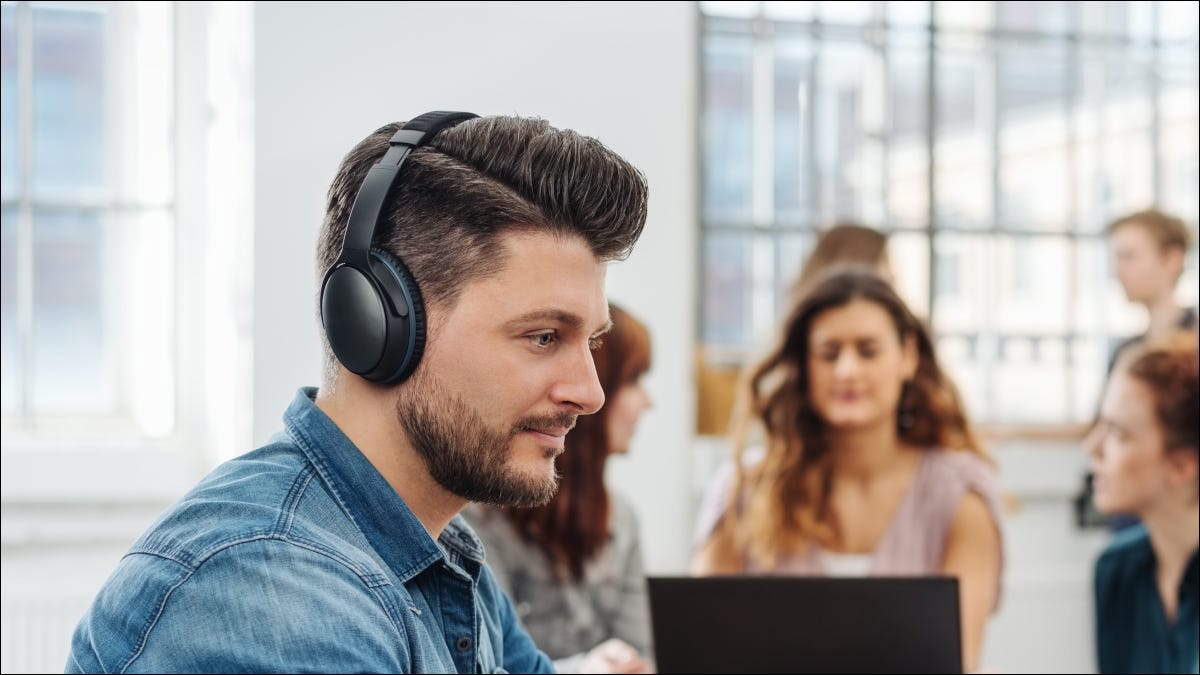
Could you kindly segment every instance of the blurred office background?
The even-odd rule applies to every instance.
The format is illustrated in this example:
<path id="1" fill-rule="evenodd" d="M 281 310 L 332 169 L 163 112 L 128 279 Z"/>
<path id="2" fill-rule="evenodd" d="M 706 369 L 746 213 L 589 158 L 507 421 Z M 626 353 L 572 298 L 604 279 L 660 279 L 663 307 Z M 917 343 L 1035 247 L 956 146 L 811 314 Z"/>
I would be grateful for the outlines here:
<path id="1" fill-rule="evenodd" d="M 2 8 L 2 414 L 3 672 L 62 670 L 73 625 L 124 550 L 164 507 L 216 464 L 268 439 L 297 386 L 317 383 L 320 369 L 314 252 L 326 188 L 343 153 L 374 128 L 436 108 L 536 116 L 599 138 L 643 170 L 652 186 L 648 226 L 633 256 L 610 269 L 608 294 L 649 324 L 656 348 L 648 385 L 658 405 L 642 421 L 631 456 L 614 462 L 612 479 L 639 506 L 650 573 L 684 573 L 698 492 L 729 449 L 723 437 L 736 370 L 768 344 L 786 290 L 821 226 L 851 218 L 890 231 L 892 263 L 903 295 L 933 326 L 940 352 L 998 460 L 1008 505 L 1005 595 L 985 641 L 984 665 L 1012 673 L 1092 670 L 1091 562 L 1109 534 L 1079 526 L 1073 505 L 1086 466 L 1073 434 L 1094 415 L 1110 348 L 1144 327 L 1145 313 L 1128 305 L 1112 276 L 1103 228 L 1114 216 L 1154 204 L 1197 224 L 1200 176 L 1196 2 L 514 2 L 464 3 L 4 2 Z M 1197 304 L 1197 264 L 1191 251 L 1179 300 Z"/>

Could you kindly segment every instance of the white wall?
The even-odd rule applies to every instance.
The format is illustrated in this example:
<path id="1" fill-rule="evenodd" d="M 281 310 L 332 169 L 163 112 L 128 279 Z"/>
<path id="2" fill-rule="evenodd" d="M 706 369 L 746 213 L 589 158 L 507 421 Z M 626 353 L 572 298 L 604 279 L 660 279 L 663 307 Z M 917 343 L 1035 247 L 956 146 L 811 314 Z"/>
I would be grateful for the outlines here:
<path id="1" fill-rule="evenodd" d="M 682 570 L 685 560 L 690 513 L 687 488 L 693 409 L 691 353 L 694 313 L 697 28 L 694 4 L 685 2 L 325 3 L 259 2 L 255 11 L 255 117 L 254 440 L 260 443 L 279 426 L 280 416 L 298 386 L 318 383 L 320 356 L 315 309 L 315 245 L 325 191 L 345 151 L 380 125 L 437 109 L 534 116 L 597 138 L 641 168 L 650 182 L 650 213 L 644 235 L 631 258 L 610 268 L 609 295 L 648 323 L 654 339 L 654 367 L 647 384 L 657 394 L 657 408 L 644 418 L 632 455 L 613 468 L 613 477 L 640 508 L 651 571 Z"/>

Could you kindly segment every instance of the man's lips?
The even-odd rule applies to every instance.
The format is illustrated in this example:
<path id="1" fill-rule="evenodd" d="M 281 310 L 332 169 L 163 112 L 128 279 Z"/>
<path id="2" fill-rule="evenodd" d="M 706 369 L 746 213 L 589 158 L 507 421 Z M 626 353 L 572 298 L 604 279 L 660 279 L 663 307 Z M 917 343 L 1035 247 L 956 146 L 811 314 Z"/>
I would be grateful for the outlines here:
<path id="1" fill-rule="evenodd" d="M 525 431 L 542 441 L 557 446 L 563 446 L 565 437 L 570 428 L 546 428 L 544 429 L 527 429 Z"/>

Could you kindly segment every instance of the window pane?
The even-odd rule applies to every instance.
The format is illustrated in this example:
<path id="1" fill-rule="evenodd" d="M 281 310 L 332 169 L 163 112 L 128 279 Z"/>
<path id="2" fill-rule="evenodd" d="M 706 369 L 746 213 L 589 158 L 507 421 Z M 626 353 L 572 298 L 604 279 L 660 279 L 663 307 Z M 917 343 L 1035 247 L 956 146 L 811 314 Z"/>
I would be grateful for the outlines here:
<path id="1" fill-rule="evenodd" d="M 750 342 L 749 331 L 752 322 L 752 308 L 751 304 L 752 278 L 750 273 L 751 255 L 751 241 L 747 234 L 710 233 L 704 239 L 703 287 L 704 300 L 702 337 L 706 344 L 721 347 L 748 347 Z"/>
<path id="2" fill-rule="evenodd" d="M 811 21 L 814 16 L 816 2 L 799 0 L 788 0 L 784 1 L 768 1 L 763 3 L 766 15 L 773 19 L 797 21 Z M 748 2 L 744 4 L 750 5 L 757 4 Z"/>
<path id="3" fill-rule="evenodd" d="M 83 5 L 79 8 L 63 7 L 35 7 L 33 11 L 33 114 L 36 122 L 33 131 L 32 187 L 36 197 L 54 199 L 75 197 L 81 194 L 97 199 L 109 187 L 105 160 L 108 141 L 111 81 L 106 76 L 108 69 L 110 15 L 99 8 Z"/>
<path id="4" fill-rule="evenodd" d="M 934 240 L 935 255 L 934 328 L 939 333 L 973 333 L 989 326 L 993 308 L 978 300 L 981 298 L 993 298 L 995 294 L 991 287 L 996 277 L 996 261 L 992 253 L 995 247 L 995 239 L 990 235 L 938 234 Z"/>
<path id="5" fill-rule="evenodd" d="M 15 210 L 5 209 L 0 212 L 0 406 L 4 413 L 14 413 L 20 410 L 22 373 L 20 355 L 17 272 L 17 219 Z"/>
<path id="6" fill-rule="evenodd" d="M 782 320 L 790 308 L 791 292 L 814 245 L 815 235 L 809 231 L 802 233 L 790 233 L 782 235 L 778 239 L 776 267 L 779 271 L 777 278 L 775 308 L 776 322 Z"/>
<path id="7" fill-rule="evenodd" d="M 1200 4 L 1192 0 L 1169 0 L 1159 2 L 1159 37 L 1165 42 L 1175 44 L 1183 44 L 1196 41 L 1200 22 Z"/>
<path id="8" fill-rule="evenodd" d="M 812 58 L 810 40 L 802 39 L 781 44 L 776 56 L 774 90 L 774 187 L 776 220 L 781 223 L 813 226 L 815 206 L 812 202 L 813 187 L 810 172 L 812 107 L 812 84 L 814 63 Z"/>
<path id="9" fill-rule="evenodd" d="M 987 252 L 997 274 L 993 279 L 993 306 L 987 309 L 993 316 L 995 327 L 1002 333 L 1061 335 L 1069 329 L 1069 304 L 1071 247 L 1067 238 L 1051 237 L 999 238 Z"/>
<path id="10" fill-rule="evenodd" d="M 172 322 L 174 301 L 173 253 L 174 245 L 168 212 L 104 215 L 95 211 L 50 211 L 35 213 L 34 313 L 32 412 L 38 416 L 116 414 L 132 420 L 145 435 L 167 434 L 174 426 L 174 359 Z"/>
<path id="11" fill-rule="evenodd" d="M 84 212 L 46 212 L 34 214 L 34 282 L 32 390 L 31 409 L 36 413 L 117 413 L 117 327 L 109 318 L 119 290 L 113 282 L 120 270 L 115 259 L 117 245 L 105 220 L 97 211 Z"/>
<path id="12" fill-rule="evenodd" d="M 831 42 L 823 45 L 818 57 L 818 91 L 815 100 L 815 147 L 819 186 L 819 222 L 826 223 L 841 220 L 859 220 L 877 225 L 883 221 L 883 163 L 881 138 L 884 124 L 884 96 L 883 65 L 878 53 L 866 46 Z"/>
<path id="13" fill-rule="evenodd" d="M 703 215 L 710 222 L 746 221 L 751 217 L 753 168 L 752 82 L 750 45 L 746 40 L 713 38 L 705 44 L 704 166 Z"/>
<path id="14" fill-rule="evenodd" d="M 872 17 L 872 2 L 860 0 L 827 0 L 820 3 L 820 18 L 822 22 L 833 24 L 859 25 L 869 22 Z"/>
<path id="15" fill-rule="evenodd" d="M 741 17 L 752 17 L 758 12 L 761 3 L 744 0 L 704 0 L 699 3 L 701 12 L 707 15 L 716 16 Z"/>
<path id="16" fill-rule="evenodd" d="M 960 2 L 956 0 L 940 0 L 934 3 L 935 21 L 941 26 L 952 29 L 969 30 L 986 30 L 992 27 L 995 10 L 991 1 L 966 2 Z"/>
<path id="17" fill-rule="evenodd" d="M 938 81 L 935 156 L 935 174 L 936 192 L 935 217 L 939 226 L 982 228 L 992 226 L 993 217 L 992 170 L 994 165 L 991 146 L 992 120 L 990 100 L 986 87 L 990 68 L 981 52 L 940 51 L 936 66 Z"/>
<path id="18" fill-rule="evenodd" d="M 928 26 L 930 22 L 930 3 L 923 0 L 898 0 L 884 3 L 888 22 L 895 25 L 909 27 Z"/>
<path id="19" fill-rule="evenodd" d="M 1069 135 L 1067 128 L 1066 88 L 1068 72 L 1066 52 L 1060 47 L 1029 48 L 1011 45 L 997 55 L 1000 170 L 999 175 L 999 225 L 1013 229 L 1062 231 L 1070 228 L 1070 190 L 1068 168 Z"/>
<path id="20" fill-rule="evenodd" d="M 1035 0 L 1006 0 L 996 4 L 998 28 L 1002 30 L 1054 34 L 1061 34 L 1069 31 L 1072 23 L 1071 3 L 1059 1 Z"/>
<path id="21" fill-rule="evenodd" d="M 1193 225 L 1200 221 L 1200 131 L 1200 75 L 1193 52 L 1191 61 L 1170 61 L 1163 70 L 1162 91 L 1160 97 L 1160 140 L 1158 147 L 1161 158 L 1161 203 L 1165 209 L 1182 217 Z"/>
<path id="22" fill-rule="evenodd" d="M 1072 116 L 1076 140 L 1076 187 L 1079 229 L 1097 233 L 1117 215 L 1145 208 L 1152 203 L 1154 175 L 1152 133 L 1153 118 L 1152 93 L 1149 86 L 1153 78 L 1148 56 L 1145 51 L 1087 48 L 1081 51 L 1081 84 L 1079 103 Z"/>
<path id="23" fill-rule="evenodd" d="M 0 195 L 4 199 L 15 199 L 19 186 L 18 143 L 17 126 L 17 81 L 16 6 L 6 2 L 0 8 L 0 131 Z"/>
<path id="24" fill-rule="evenodd" d="M 922 232 L 894 232 L 889 236 L 888 247 L 888 258 L 895 280 L 894 284 L 898 292 L 912 311 L 921 318 L 929 318 L 929 262 L 928 235 Z"/>
<path id="25" fill-rule="evenodd" d="M 1094 419 L 1098 411 L 1107 369 L 1108 355 L 1105 338 L 1100 337 L 1075 338 L 1072 342 L 1072 404 L 1069 413 L 1071 422 L 1087 422 Z"/>
<path id="26" fill-rule="evenodd" d="M 1035 337 L 1007 336 L 1001 340 L 998 358 L 989 374 L 992 382 L 991 390 L 988 394 L 992 421 L 1004 423 L 1053 423 L 1067 419 L 1068 375 L 1066 350 L 1062 339 L 1056 338 L 1039 339 Z"/>
<path id="27" fill-rule="evenodd" d="M 961 396 L 969 418 L 973 422 L 988 420 L 988 404 L 985 387 L 986 382 L 981 361 L 978 357 L 980 353 L 980 344 L 975 336 L 957 335 L 938 336 L 936 345 L 937 351 L 936 355 L 944 371 L 957 387 Z"/>
<path id="28" fill-rule="evenodd" d="M 910 48 L 892 50 L 888 56 L 888 111 L 890 118 L 888 133 L 885 188 L 887 195 L 887 226 L 899 228 L 925 228 L 929 226 L 928 180 L 929 162 L 927 125 L 928 113 L 928 48 Z"/>

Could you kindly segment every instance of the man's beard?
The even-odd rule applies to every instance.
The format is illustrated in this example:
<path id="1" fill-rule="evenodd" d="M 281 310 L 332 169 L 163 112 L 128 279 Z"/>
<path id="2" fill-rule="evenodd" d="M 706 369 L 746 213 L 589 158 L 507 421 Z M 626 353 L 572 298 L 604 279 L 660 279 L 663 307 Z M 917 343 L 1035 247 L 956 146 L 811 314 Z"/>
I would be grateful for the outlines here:
<path id="1" fill-rule="evenodd" d="M 544 478 L 526 475 L 508 465 L 512 442 L 518 434 L 528 429 L 574 427 L 576 416 L 570 414 L 521 418 L 512 429 L 501 431 L 488 426 L 479 412 L 428 375 L 418 372 L 399 396 L 396 407 L 398 421 L 434 479 L 446 490 L 469 501 L 516 507 L 531 507 L 547 504 L 557 491 L 560 478 L 556 471 Z M 547 460 L 560 453 L 557 448 L 545 448 Z"/>

